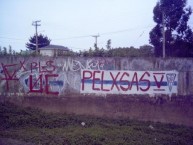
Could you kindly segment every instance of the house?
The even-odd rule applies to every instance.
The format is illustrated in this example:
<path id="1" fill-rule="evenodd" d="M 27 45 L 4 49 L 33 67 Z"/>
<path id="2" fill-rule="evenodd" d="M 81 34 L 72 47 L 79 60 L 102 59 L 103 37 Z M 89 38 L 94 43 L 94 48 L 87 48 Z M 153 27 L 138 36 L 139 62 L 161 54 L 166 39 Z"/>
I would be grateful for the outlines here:
<path id="1" fill-rule="evenodd" d="M 62 55 L 69 51 L 70 51 L 69 48 L 59 45 L 50 45 L 43 47 L 39 48 L 39 51 L 40 55 L 45 56 L 57 56 Z"/>

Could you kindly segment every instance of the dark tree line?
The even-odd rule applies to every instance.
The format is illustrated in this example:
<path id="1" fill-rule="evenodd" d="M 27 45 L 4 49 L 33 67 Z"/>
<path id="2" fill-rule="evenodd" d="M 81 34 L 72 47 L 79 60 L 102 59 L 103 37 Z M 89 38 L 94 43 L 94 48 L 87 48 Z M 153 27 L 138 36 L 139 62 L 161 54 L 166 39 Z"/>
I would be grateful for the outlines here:
<path id="1" fill-rule="evenodd" d="M 188 0 L 159 0 L 153 10 L 154 15 L 153 19 L 156 24 L 156 26 L 151 30 L 150 35 L 150 44 L 152 44 L 155 48 L 155 56 L 157 57 L 162 56 L 163 51 L 162 47 L 163 41 L 163 33 L 165 31 L 165 38 L 166 56 L 173 57 L 192 57 L 193 55 L 193 33 L 189 25 L 188 26 L 188 21 L 192 12 L 192 11 L 191 7 L 186 7 L 187 1 Z M 163 32 L 163 27 L 165 29 Z"/>
<path id="2" fill-rule="evenodd" d="M 90 49 L 77 52 L 73 52 L 72 50 L 63 54 L 58 54 L 58 56 L 74 56 L 91 57 L 136 57 L 145 56 L 143 57 L 153 56 L 154 51 L 152 46 L 148 45 L 141 46 L 139 49 L 132 47 L 127 47 L 121 48 L 123 47 L 116 48 L 112 48 L 111 46 L 111 42 L 110 38 L 107 42 L 106 47 L 106 49 L 97 47 L 94 44 L 94 48 L 90 48 Z M 41 34 L 39 35 L 38 36 L 38 47 L 40 48 L 49 45 L 51 41 L 48 37 Z M 29 42 L 26 43 L 26 47 L 30 50 L 36 50 L 36 37 L 34 34 L 34 36 L 29 38 Z"/>
<path id="3" fill-rule="evenodd" d="M 107 47 L 107 49 L 102 48 L 98 48 L 98 47 L 93 49 L 93 48 L 88 49 L 90 50 L 79 51 L 76 55 L 86 57 L 150 57 L 154 56 L 154 48 L 152 46 L 148 45 L 144 45 L 139 48 L 129 47 L 125 47 L 113 48 Z"/>
<path id="4" fill-rule="evenodd" d="M 138 50 L 138 48 L 131 47 L 127 47 L 121 48 L 122 47 L 116 48 L 112 48 L 107 45 L 107 47 L 106 49 L 100 48 L 91 48 L 88 50 L 81 51 L 77 52 L 75 52 L 72 50 L 69 51 L 64 54 L 58 55 L 59 56 L 72 56 L 89 57 L 150 57 L 154 56 L 153 50 L 154 52 L 154 50 L 152 46 L 148 45 L 141 46 Z M 34 56 L 34 53 L 33 53 L 28 50 L 20 50 L 20 52 L 15 52 L 17 51 L 13 50 L 11 46 L 8 46 L 8 48 L 6 47 L 0 47 L 0 55 L 3 56 L 20 56 L 18 55 L 27 56 Z M 107 43 L 108 45 L 108 42 Z"/>
<path id="5" fill-rule="evenodd" d="M 6 47 L 0 47 L 0 55 L 16 55 L 16 53 L 9 44 L 8 48 Z"/>
<path id="6" fill-rule="evenodd" d="M 1 47 L 0 45 L 0 56 L 16 56 L 20 55 L 24 56 L 29 55 L 27 56 L 31 55 L 30 51 L 28 50 L 20 50 L 20 52 L 17 52 L 13 49 L 12 48 L 10 45 L 7 47 Z"/>

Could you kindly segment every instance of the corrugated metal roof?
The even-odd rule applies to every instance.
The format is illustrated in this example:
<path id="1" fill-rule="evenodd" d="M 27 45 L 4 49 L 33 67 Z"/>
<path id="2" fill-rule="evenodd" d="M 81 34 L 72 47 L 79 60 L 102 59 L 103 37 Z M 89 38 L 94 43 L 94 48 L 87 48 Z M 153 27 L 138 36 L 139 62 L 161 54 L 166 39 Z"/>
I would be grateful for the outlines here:
<path id="1" fill-rule="evenodd" d="M 50 50 L 57 49 L 58 50 L 69 51 L 69 49 L 70 48 L 59 45 L 51 45 L 53 44 L 43 47 L 39 48 L 41 50 Z"/>

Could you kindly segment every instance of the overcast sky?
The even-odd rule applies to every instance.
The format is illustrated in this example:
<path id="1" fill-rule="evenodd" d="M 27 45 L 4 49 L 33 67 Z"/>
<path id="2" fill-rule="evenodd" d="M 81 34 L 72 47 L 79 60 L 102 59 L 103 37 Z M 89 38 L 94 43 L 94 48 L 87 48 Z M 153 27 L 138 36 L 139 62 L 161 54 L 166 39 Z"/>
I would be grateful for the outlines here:
<path id="1" fill-rule="evenodd" d="M 25 44 L 28 40 L 30 36 L 33 36 L 35 32 L 35 28 L 31 23 L 36 20 L 41 20 L 41 25 L 38 29 L 38 32 L 48 36 L 52 40 L 51 44 L 67 46 L 75 51 L 86 50 L 93 46 L 95 42 L 93 35 L 101 35 L 98 38 L 98 46 L 101 47 L 106 48 L 106 43 L 109 38 L 112 42 L 112 47 L 128 47 L 132 46 L 137 47 L 141 46 L 145 44 L 149 44 L 149 31 L 156 25 L 153 21 L 153 9 L 156 4 L 157 0 L 145 0 L 147 1 L 139 0 L 0 0 L 0 47 L 8 47 L 10 44 L 15 51 L 26 50 Z M 192 15 L 189 24 L 193 30 L 193 17 Z M 188 4 L 193 8 L 193 0 L 188 0 Z"/>

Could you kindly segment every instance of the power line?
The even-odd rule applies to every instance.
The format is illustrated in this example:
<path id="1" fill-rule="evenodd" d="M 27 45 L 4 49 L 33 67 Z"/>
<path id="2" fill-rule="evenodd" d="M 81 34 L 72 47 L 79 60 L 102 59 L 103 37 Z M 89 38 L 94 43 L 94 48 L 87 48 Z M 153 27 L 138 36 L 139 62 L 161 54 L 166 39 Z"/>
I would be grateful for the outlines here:
<path id="1" fill-rule="evenodd" d="M 102 33 L 100 33 L 100 36 L 105 35 L 109 35 L 113 34 L 126 32 L 131 31 L 138 30 L 139 28 L 140 27 L 137 28 L 125 29 L 121 30 L 108 32 Z M 55 39 L 51 39 L 54 40 L 62 40 L 73 39 L 82 38 L 94 36 L 95 35 L 84 35 L 82 36 L 76 36 L 63 38 Z M 149 25 L 145 27 L 141 27 L 142 28 L 146 28 L 153 27 Z"/>
<path id="2" fill-rule="evenodd" d="M 22 41 L 27 39 L 14 38 L 10 37 L 1 37 L 0 35 L 0 38 L 4 39 L 17 40 L 21 40 Z"/>
<path id="3" fill-rule="evenodd" d="M 126 29 L 115 31 L 108 32 L 102 33 L 100 33 L 100 36 L 105 35 L 109 35 L 113 34 L 126 32 L 129 31 L 133 31 L 138 29 L 140 28 L 132 28 L 130 29 Z M 94 35 L 83 35 L 81 36 L 75 36 L 63 38 L 59 38 L 53 39 L 51 40 L 61 40 L 74 39 L 85 38 L 93 36 Z M 27 40 L 25 39 L 18 38 L 8 37 L 0 36 L 0 38 L 5 39 L 20 40 Z M 145 27 L 140 27 L 143 28 L 148 28 L 153 26 L 147 26 Z M 40 24 L 37 25 L 40 26 Z"/>
<path id="4" fill-rule="evenodd" d="M 91 37 L 93 35 L 85 35 L 83 36 L 76 36 L 63 38 L 51 39 L 54 40 L 63 40 L 66 39 L 64 40 L 71 39 L 75 39 L 80 38 Z"/>
<path id="5" fill-rule="evenodd" d="M 115 31 L 103 33 L 100 34 L 102 35 L 106 35 L 113 34 L 126 32 L 131 31 L 138 30 L 139 28 L 139 27 L 135 27 L 135 28 L 126 29 Z M 141 28 L 146 28 L 153 27 L 149 25 L 144 27 L 140 27 Z"/>
<path id="6" fill-rule="evenodd" d="M 145 31 L 144 31 L 139 35 L 138 39 L 139 38 L 143 35 Z"/>

